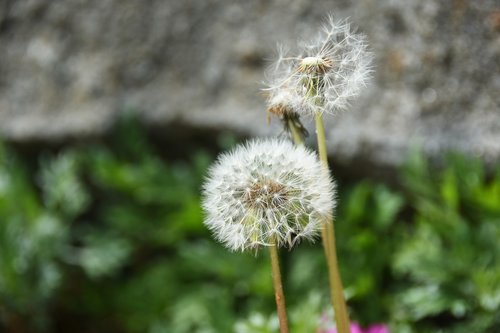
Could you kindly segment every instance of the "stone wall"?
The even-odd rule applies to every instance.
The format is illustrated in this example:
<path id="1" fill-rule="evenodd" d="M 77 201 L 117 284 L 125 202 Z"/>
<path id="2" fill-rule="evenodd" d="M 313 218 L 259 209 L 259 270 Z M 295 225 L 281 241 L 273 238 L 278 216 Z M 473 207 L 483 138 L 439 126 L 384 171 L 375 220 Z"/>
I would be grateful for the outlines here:
<path id="1" fill-rule="evenodd" d="M 260 91 L 268 58 L 274 58 L 276 42 L 290 43 L 318 27 L 327 12 L 332 12 L 339 18 L 347 17 L 366 34 L 376 57 L 374 80 L 352 109 L 329 119 L 330 148 L 336 159 L 344 163 L 361 160 L 377 166 L 395 166 L 405 159 L 409 146 L 420 143 L 430 155 L 438 155 L 447 150 L 459 150 L 494 162 L 500 157 L 500 5 L 497 0 L 468 1 L 462 0 L 430 0 L 296 1 L 162 0 L 0 0 L 0 134 L 11 141 L 63 141 L 73 137 L 98 136 L 109 130 L 120 112 L 134 110 L 139 112 L 146 123 L 168 128 L 174 124 L 183 124 L 192 129 L 228 129 L 248 135 L 267 135 L 281 132 L 276 120 L 270 128 L 266 124 L 265 106 Z"/>

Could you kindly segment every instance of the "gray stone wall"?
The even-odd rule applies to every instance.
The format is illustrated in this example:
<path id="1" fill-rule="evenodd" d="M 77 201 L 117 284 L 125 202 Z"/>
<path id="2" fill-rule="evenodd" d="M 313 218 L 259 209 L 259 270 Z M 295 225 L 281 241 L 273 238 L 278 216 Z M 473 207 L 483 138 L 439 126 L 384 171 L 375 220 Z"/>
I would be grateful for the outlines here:
<path id="1" fill-rule="evenodd" d="M 408 148 L 417 143 L 429 154 L 438 155 L 447 150 L 457 150 L 482 157 L 491 163 L 500 157 L 500 3 L 496 0 L 467 1 L 463 0 L 430 0 L 296 1 L 162 0 L 0 0 L 0 133 L 5 138 L 16 141 L 60 141 L 73 137 L 101 135 L 109 129 L 119 113 L 128 110 L 138 110 L 145 122 L 169 128 L 172 124 L 182 123 L 193 129 L 229 129 L 249 135 L 269 135 L 280 132 L 277 120 L 268 128 L 265 119 L 265 103 L 260 91 L 267 62 L 274 56 L 276 43 L 294 43 L 297 37 L 306 35 L 319 26 L 326 13 L 332 12 L 339 18 L 349 17 L 353 24 L 368 35 L 371 48 L 376 55 L 374 80 L 350 111 L 328 119 L 328 132 L 331 152 L 340 162 L 362 160 L 378 166 L 395 166 L 405 159 Z"/>

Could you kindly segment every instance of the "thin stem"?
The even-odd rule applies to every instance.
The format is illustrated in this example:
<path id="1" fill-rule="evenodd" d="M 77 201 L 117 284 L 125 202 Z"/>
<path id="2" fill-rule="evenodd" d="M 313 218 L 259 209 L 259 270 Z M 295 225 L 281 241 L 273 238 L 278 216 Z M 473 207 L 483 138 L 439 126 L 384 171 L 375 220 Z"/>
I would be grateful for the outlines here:
<path id="1" fill-rule="evenodd" d="M 321 160 L 325 167 L 329 168 L 328 161 L 327 148 L 326 141 L 326 137 L 324 127 L 322 114 L 320 112 L 316 112 L 315 115 L 315 119 L 316 131 L 318 148 L 320 160 Z"/>
<path id="2" fill-rule="evenodd" d="M 288 125 L 290 129 L 294 143 L 297 145 L 303 145 L 303 140 L 299 130 L 295 124 L 292 120 L 288 120 Z"/>
<path id="3" fill-rule="evenodd" d="M 299 146 L 304 144 L 304 140 L 302 140 L 302 135 L 300 135 L 300 131 L 292 120 L 288 120 L 288 126 L 290 129 L 290 130 L 292 133 L 293 143 L 294 141 L 296 145 Z"/>
<path id="4" fill-rule="evenodd" d="M 335 313 L 335 318 L 337 329 L 339 333 L 350 333 L 350 328 L 348 314 L 343 292 L 343 287 L 338 267 L 338 262 L 336 250 L 335 239 L 334 224 L 333 217 L 331 217 L 331 221 L 327 221 L 322 231 L 323 243 L 325 250 L 329 276 L 331 297 Z M 328 161 L 325 131 L 321 112 L 315 112 L 315 119 L 318 148 L 320 159 L 325 167 L 328 168 Z"/>
<path id="5" fill-rule="evenodd" d="M 278 315 L 280 326 L 280 333 L 289 333 L 287 316 L 286 312 L 285 299 L 283 291 L 282 284 L 277 247 L 274 244 L 270 246 L 270 252 L 272 268 L 272 272 L 273 284 L 275 293 L 275 297 Z"/>

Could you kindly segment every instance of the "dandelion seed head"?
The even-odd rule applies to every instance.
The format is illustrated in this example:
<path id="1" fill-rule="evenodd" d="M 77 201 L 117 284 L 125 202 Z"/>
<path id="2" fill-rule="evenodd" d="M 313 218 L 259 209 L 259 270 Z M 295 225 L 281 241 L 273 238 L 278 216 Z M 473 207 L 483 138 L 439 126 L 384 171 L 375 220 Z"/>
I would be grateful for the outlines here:
<path id="1" fill-rule="evenodd" d="M 334 194 L 335 187 L 327 169 L 322 165 L 315 154 L 302 146 L 296 146 L 287 141 L 276 139 L 254 140 L 239 146 L 231 152 L 222 154 L 210 169 L 203 190 L 203 207 L 206 215 L 204 222 L 218 240 L 231 250 L 257 249 L 263 246 L 275 245 L 291 247 L 303 239 L 314 239 L 319 233 L 324 223 L 330 220 L 335 205 Z"/>
<path id="2" fill-rule="evenodd" d="M 348 108 L 353 98 L 357 97 L 370 78 L 372 71 L 372 53 L 367 50 L 366 36 L 351 29 L 349 21 L 335 21 L 331 15 L 315 38 L 302 43 L 293 56 L 286 56 L 284 48 L 280 49 L 279 57 L 270 70 L 267 90 L 270 105 L 277 96 L 287 94 L 294 97 L 292 105 L 300 115 L 312 115 L 317 111 L 331 114 Z"/>

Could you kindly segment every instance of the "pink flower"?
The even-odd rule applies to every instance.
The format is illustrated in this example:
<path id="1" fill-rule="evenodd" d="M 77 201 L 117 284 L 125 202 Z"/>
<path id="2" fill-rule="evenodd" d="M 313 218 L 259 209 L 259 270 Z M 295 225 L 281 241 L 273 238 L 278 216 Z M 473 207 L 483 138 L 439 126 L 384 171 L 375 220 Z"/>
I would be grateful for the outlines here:
<path id="1" fill-rule="evenodd" d="M 365 329 L 362 329 L 360 325 L 358 323 L 352 322 L 350 326 L 350 329 L 351 333 L 390 333 L 388 326 L 383 324 L 374 324 L 370 326 Z M 325 331 L 321 331 L 318 333 L 337 333 L 337 331 L 334 327 Z"/>
<path id="2" fill-rule="evenodd" d="M 351 323 L 350 325 L 350 329 L 351 333 L 364 333 L 364 331 L 362 329 L 359 324 L 355 323 Z"/>

